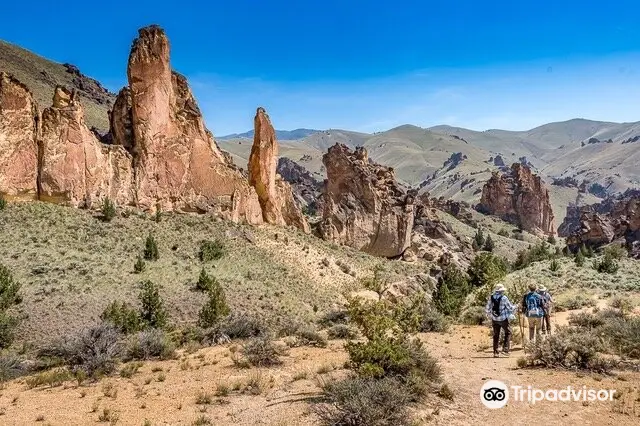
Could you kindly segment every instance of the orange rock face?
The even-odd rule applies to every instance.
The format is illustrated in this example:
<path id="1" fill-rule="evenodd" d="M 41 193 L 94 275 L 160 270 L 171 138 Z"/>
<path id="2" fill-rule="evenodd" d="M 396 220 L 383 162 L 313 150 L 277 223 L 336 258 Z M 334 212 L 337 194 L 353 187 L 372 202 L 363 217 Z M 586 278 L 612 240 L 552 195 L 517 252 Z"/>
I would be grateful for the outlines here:
<path id="1" fill-rule="evenodd" d="M 386 257 L 395 257 L 401 255 L 411 245 L 411 236 L 414 220 L 414 197 L 408 193 L 396 182 L 393 169 L 379 165 L 370 163 L 365 149 L 361 147 L 352 152 L 345 145 L 335 144 L 322 159 L 327 171 L 327 179 L 323 196 L 323 218 L 320 224 L 320 232 L 324 239 L 348 245 L 371 254 Z"/>
<path id="2" fill-rule="evenodd" d="M 541 178 L 531 172 L 530 168 L 519 163 L 513 163 L 510 172 L 502 175 L 495 173 L 484 186 L 478 210 L 488 214 L 495 215 L 519 227 L 524 230 L 539 234 L 551 235 L 555 234 L 554 216 L 550 202 L 548 191 Z"/>
<path id="3" fill-rule="evenodd" d="M 41 134 L 39 139 L 41 156 L 40 177 L 40 191 L 39 198 L 44 201 L 56 202 L 79 207 L 95 207 L 103 198 L 108 197 L 120 205 L 129 204 L 132 200 L 132 158 L 122 147 L 102 145 L 84 123 L 84 111 L 75 98 L 75 94 L 61 87 L 57 87 L 54 95 L 53 106 L 44 110 L 42 116 Z"/>
<path id="4" fill-rule="evenodd" d="M 38 156 L 37 139 L 38 113 L 36 104 L 29 90 L 22 84 L 5 73 L 0 73 L 0 195 L 9 199 L 37 199 L 37 178 Z"/>
<path id="5" fill-rule="evenodd" d="M 262 210 L 263 219 L 268 223 L 280 225 L 293 225 L 308 233 L 310 229 L 308 223 L 293 198 L 293 194 L 290 185 L 279 177 L 276 172 L 276 165 L 278 153 L 278 145 L 274 129 L 263 107 L 259 107 L 254 120 L 254 139 L 248 165 L 250 185 L 255 188 Z"/>
<path id="6" fill-rule="evenodd" d="M 156 26 L 139 29 L 139 37 L 134 41 L 129 58 L 128 73 L 131 104 L 131 130 L 127 130 L 126 119 L 121 119 L 128 116 L 125 99 L 119 106 L 125 105 L 120 112 L 114 112 L 112 122 L 122 122 L 123 128 L 113 128 L 112 134 L 125 135 L 129 132 L 133 134 L 134 165 L 136 172 L 136 202 L 140 207 L 152 210 L 159 206 L 166 210 L 203 211 L 217 210 L 232 220 L 258 223 L 262 222 L 262 213 L 257 195 L 238 171 L 228 163 L 225 157 L 215 144 L 211 133 L 206 129 L 199 109 L 184 77 L 171 71 L 169 56 L 169 42 L 163 30 Z M 126 145 L 127 137 L 118 139 L 122 145 Z"/>

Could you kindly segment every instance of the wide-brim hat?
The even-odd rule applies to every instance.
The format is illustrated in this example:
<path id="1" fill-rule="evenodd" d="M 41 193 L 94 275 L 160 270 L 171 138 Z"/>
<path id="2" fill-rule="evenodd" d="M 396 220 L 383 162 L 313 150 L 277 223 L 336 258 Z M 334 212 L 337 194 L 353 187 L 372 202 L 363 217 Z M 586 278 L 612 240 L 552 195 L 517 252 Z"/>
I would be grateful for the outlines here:
<path id="1" fill-rule="evenodd" d="M 494 289 L 495 292 L 502 292 L 506 291 L 506 289 L 503 284 L 498 284 Z"/>
<path id="2" fill-rule="evenodd" d="M 547 288 L 543 285 L 542 285 L 538 287 L 538 290 L 541 291 L 547 291 Z"/>

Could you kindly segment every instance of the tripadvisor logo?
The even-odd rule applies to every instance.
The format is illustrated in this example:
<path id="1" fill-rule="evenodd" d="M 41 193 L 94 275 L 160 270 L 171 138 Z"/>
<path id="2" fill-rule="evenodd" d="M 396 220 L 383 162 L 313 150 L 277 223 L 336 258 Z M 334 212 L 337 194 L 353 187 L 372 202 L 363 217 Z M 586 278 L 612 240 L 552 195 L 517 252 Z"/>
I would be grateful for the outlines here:
<path id="1" fill-rule="evenodd" d="M 510 393 L 513 401 L 526 402 L 533 405 L 541 401 L 561 401 L 565 402 L 569 401 L 586 401 L 590 402 L 597 401 L 612 401 L 616 392 L 614 389 L 590 389 L 585 386 L 578 388 L 571 386 L 561 389 L 538 389 L 530 385 L 528 386 L 513 385 L 509 388 L 505 383 L 497 380 L 488 380 L 482 387 L 480 391 L 480 397 L 481 401 L 487 408 L 494 409 L 501 408 L 505 406 L 509 400 Z"/>
<path id="2" fill-rule="evenodd" d="M 507 385 L 501 381 L 493 380 L 488 380 L 482 387 L 480 391 L 480 398 L 482 402 L 487 408 L 496 409 L 504 407 L 507 403 L 509 399 L 509 391 Z"/>

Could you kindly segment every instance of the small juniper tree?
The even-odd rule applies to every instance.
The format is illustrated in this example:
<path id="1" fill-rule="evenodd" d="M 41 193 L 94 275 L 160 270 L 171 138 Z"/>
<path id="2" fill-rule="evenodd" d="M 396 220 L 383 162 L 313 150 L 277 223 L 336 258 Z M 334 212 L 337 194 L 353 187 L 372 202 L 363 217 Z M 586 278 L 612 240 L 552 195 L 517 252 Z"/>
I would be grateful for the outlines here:
<path id="1" fill-rule="evenodd" d="M 108 322 L 125 334 L 130 334 L 141 330 L 142 326 L 139 314 L 132 306 L 125 302 L 114 301 L 106 307 L 100 317 L 102 321 Z"/>
<path id="2" fill-rule="evenodd" d="M 478 250 L 483 248 L 485 243 L 485 238 L 483 232 L 481 228 L 479 228 L 476 233 L 474 237 L 474 239 L 475 245 L 473 245 L 475 250 Z"/>
<path id="3" fill-rule="evenodd" d="M 560 268 L 559 262 L 556 259 L 552 259 L 550 263 L 550 267 L 549 267 L 552 272 L 557 272 Z"/>
<path id="4" fill-rule="evenodd" d="M 200 327 L 207 328 L 215 326 L 217 324 L 230 313 L 230 309 L 226 301 L 226 297 L 221 285 L 215 280 L 211 280 L 211 286 L 208 292 L 208 299 L 199 312 L 199 317 L 198 324 Z"/>
<path id="5" fill-rule="evenodd" d="M 205 240 L 201 241 L 199 256 L 201 261 L 206 262 L 220 259 L 225 255 L 226 251 L 225 247 L 223 242 L 217 239 L 213 240 Z"/>
<path id="6" fill-rule="evenodd" d="M 484 246 L 484 250 L 489 252 L 493 252 L 495 245 L 493 240 L 489 234 L 485 240 Z"/>
<path id="7" fill-rule="evenodd" d="M 217 280 L 213 277 L 207 274 L 206 270 L 202 267 L 197 283 L 196 281 L 195 289 L 199 291 L 206 292 L 211 292 L 214 286 L 218 285 Z"/>
<path id="8" fill-rule="evenodd" d="M 575 264 L 579 267 L 581 267 L 584 265 L 585 261 L 585 257 L 583 254 L 582 250 L 578 250 L 578 251 L 575 256 L 574 260 Z"/>
<path id="9" fill-rule="evenodd" d="M 556 239 L 554 235 L 549 235 L 547 239 L 547 242 L 552 245 L 555 245 L 556 243 Z"/>
<path id="10" fill-rule="evenodd" d="M 153 328 L 162 328 L 166 325 L 167 319 L 167 314 L 164 307 L 164 303 L 159 293 L 159 286 L 148 280 L 141 282 L 142 288 L 139 297 L 141 305 L 140 319 L 145 326 Z"/>
<path id="11" fill-rule="evenodd" d="M 159 253 L 157 243 L 155 239 L 152 234 L 149 234 L 147 238 L 145 243 L 144 254 L 144 259 L 154 261 L 159 259 Z"/>
<path id="12" fill-rule="evenodd" d="M 146 268 L 146 264 L 142 256 L 138 255 L 137 258 L 136 262 L 134 264 L 134 273 L 138 274 L 143 272 Z"/>
<path id="13" fill-rule="evenodd" d="M 0 193 L 0 211 L 5 209 L 7 205 L 7 202 L 4 197 Z"/>
<path id="14" fill-rule="evenodd" d="M 449 265 L 444 270 L 433 295 L 433 302 L 436 309 L 445 315 L 455 317 L 459 315 L 466 297 L 471 290 L 467 279 L 463 272 L 453 265 Z"/>
<path id="15" fill-rule="evenodd" d="M 102 220 L 109 222 L 115 217 L 116 213 L 116 207 L 114 203 L 107 197 L 103 200 L 102 204 L 101 209 Z"/>

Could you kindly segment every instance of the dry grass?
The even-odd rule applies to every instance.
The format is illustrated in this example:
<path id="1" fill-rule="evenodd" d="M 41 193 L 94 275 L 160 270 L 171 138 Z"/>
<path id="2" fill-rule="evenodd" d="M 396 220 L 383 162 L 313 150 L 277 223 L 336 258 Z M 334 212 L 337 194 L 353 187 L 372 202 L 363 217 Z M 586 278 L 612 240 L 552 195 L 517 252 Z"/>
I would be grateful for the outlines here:
<path id="1" fill-rule="evenodd" d="M 226 246 L 226 256 L 210 263 L 211 274 L 224 286 L 232 312 L 242 312 L 257 315 L 275 327 L 286 318 L 293 316 L 307 322 L 340 304 L 335 295 L 357 280 L 335 266 L 325 267 L 320 264 L 325 256 L 348 262 L 359 276 L 366 274 L 378 263 L 386 263 L 400 275 L 411 275 L 421 271 L 424 266 L 384 261 L 350 249 L 341 248 L 292 230 L 270 227 L 249 227 L 216 220 L 208 215 L 165 214 L 161 222 L 156 222 L 149 216 L 133 214 L 126 218 L 119 216 L 107 223 L 101 221 L 91 212 L 38 202 L 19 204 L 10 204 L 0 217 L 0 225 L 5 239 L 0 248 L 0 257 L 23 287 L 24 301 L 19 308 L 25 318 L 17 334 L 24 340 L 41 343 L 75 332 L 95 322 L 108 303 L 114 300 L 137 301 L 139 281 L 148 279 L 162 286 L 161 293 L 169 310 L 170 321 L 176 325 L 194 323 L 206 296 L 190 290 L 203 266 L 198 257 L 201 239 L 220 239 Z M 142 252 L 145 237 L 152 231 L 158 241 L 160 259 L 150 263 L 142 274 L 133 274 L 135 258 Z M 242 237 L 243 232 L 254 234 L 255 244 Z"/>

